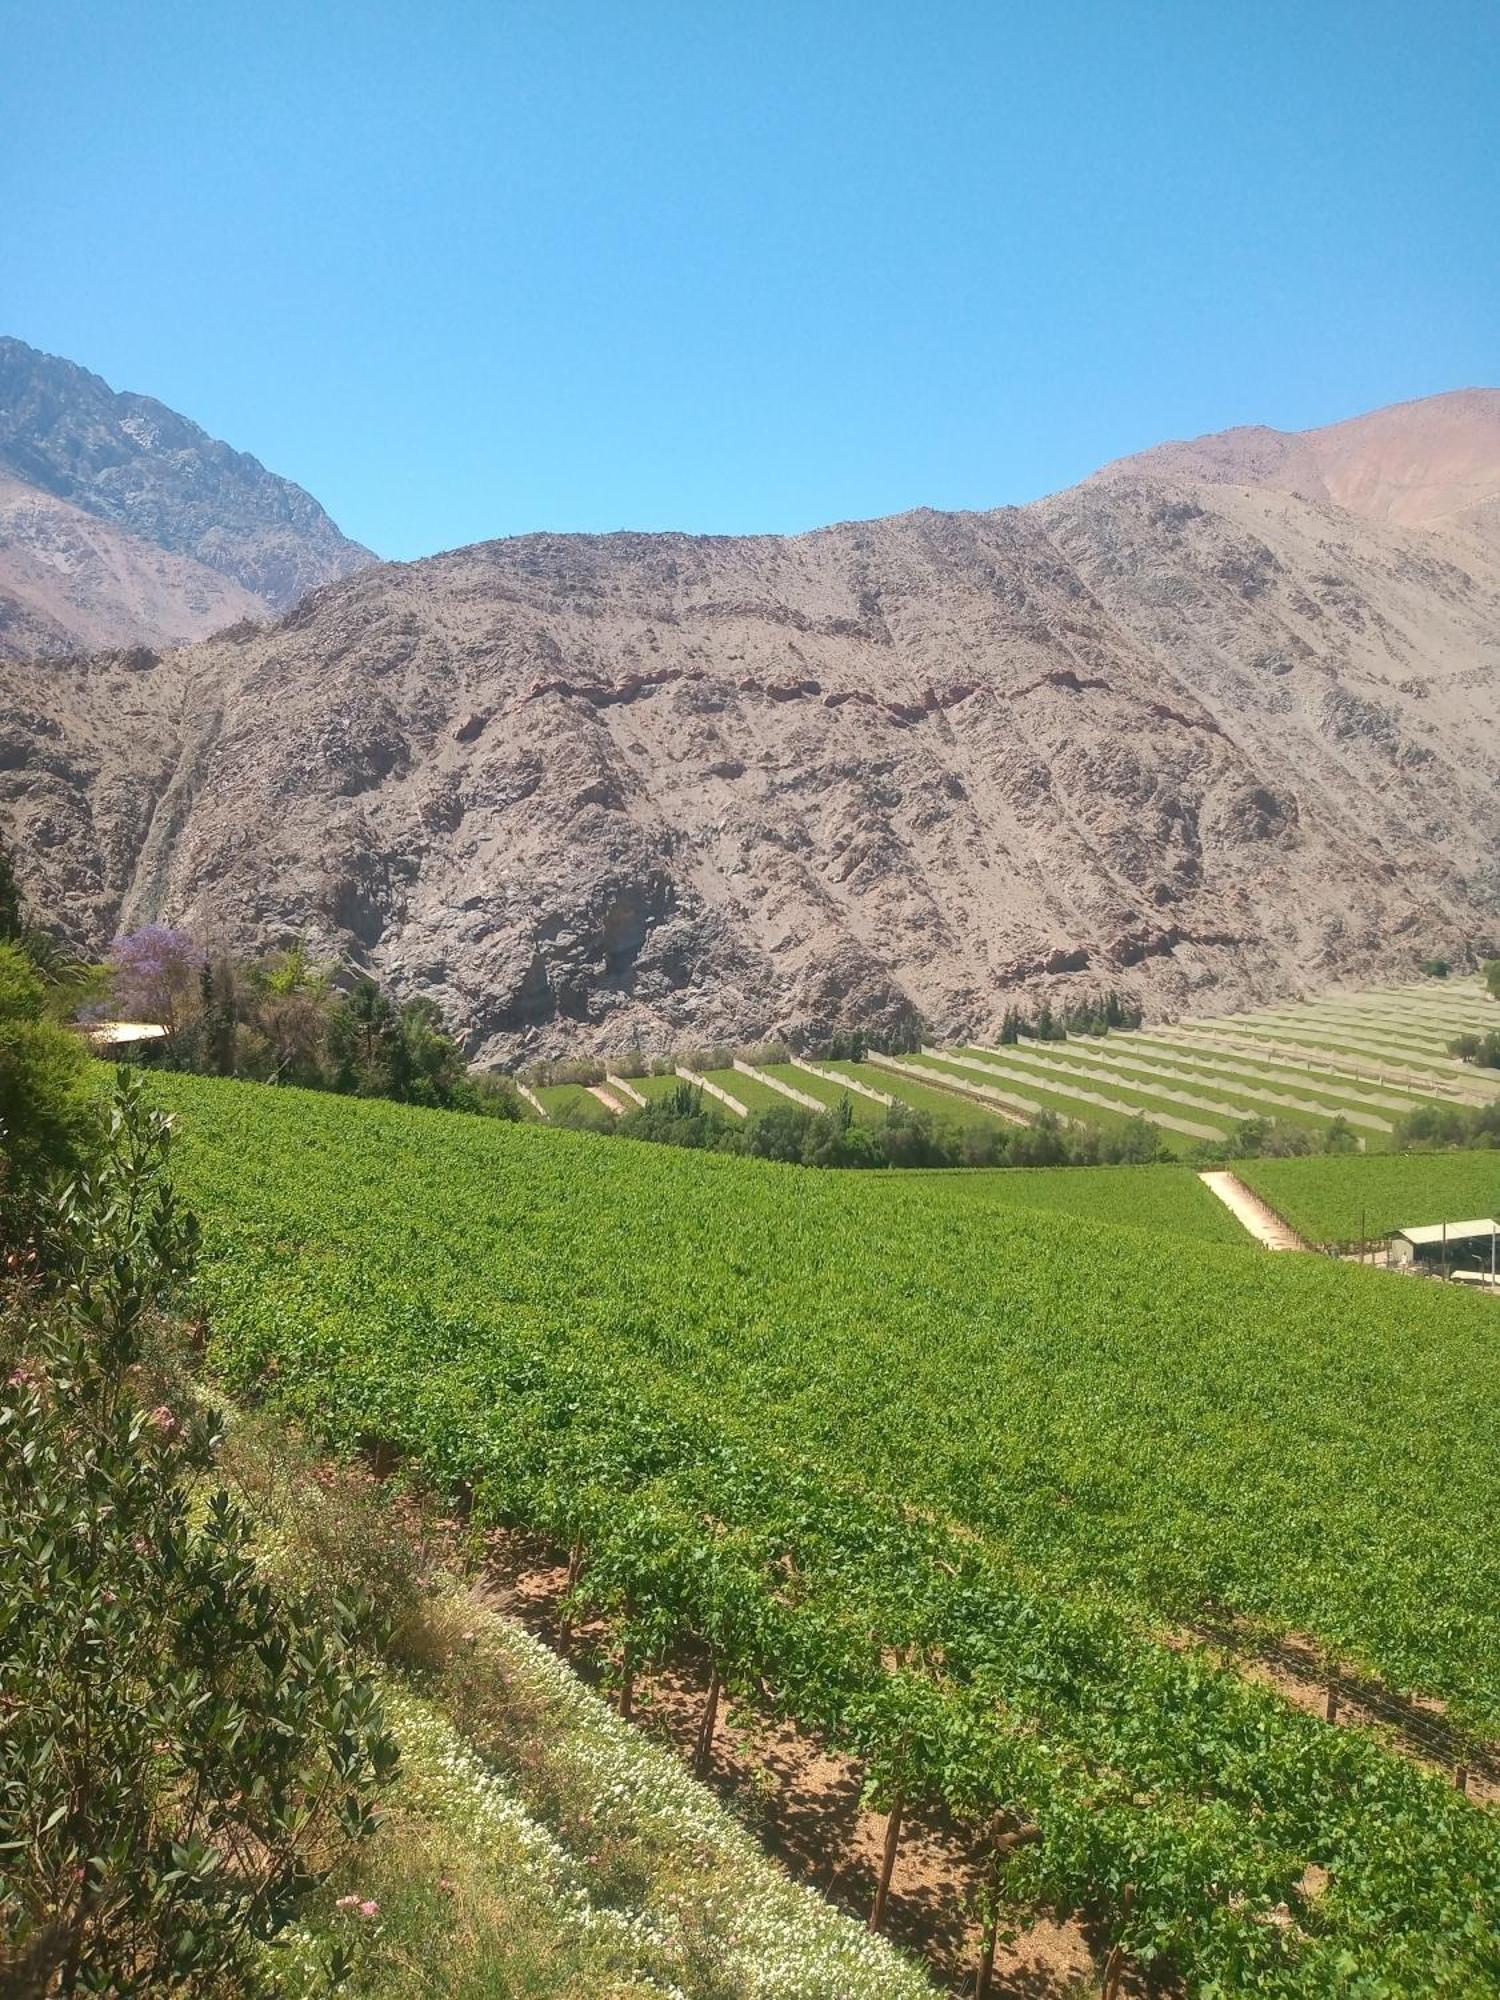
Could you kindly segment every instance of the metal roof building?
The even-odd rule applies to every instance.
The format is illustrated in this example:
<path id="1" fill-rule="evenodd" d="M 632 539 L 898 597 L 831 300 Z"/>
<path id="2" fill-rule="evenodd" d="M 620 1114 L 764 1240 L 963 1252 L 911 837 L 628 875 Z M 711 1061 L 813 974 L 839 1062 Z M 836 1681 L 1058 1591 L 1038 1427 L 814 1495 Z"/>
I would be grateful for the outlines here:
<path id="1" fill-rule="evenodd" d="M 1481 1271 L 1494 1271 L 1500 1242 L 1500 1224 L 1492 1217 L 1406 1228 L 1392 1233 L 1389 1239 L 1389 1262 L 1395 1267 Z"/>

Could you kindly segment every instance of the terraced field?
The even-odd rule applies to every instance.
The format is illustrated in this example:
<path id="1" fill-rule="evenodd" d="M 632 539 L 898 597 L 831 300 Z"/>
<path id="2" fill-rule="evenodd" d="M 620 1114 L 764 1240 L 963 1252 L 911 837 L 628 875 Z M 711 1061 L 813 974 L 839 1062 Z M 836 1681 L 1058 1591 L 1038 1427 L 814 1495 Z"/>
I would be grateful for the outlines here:
<path id="1" fill-rule="evenodd" d="M 752 1116 L 779 1107 L 785 1107 L 789 1101 L 763 1083 L 732 1068 L 703 1072 L 706 1081 L 716 1085 L 739 1100 Z"/>
<path id="2" fill-rule="evenodd" d="M 1028 1042 L 1008 1048 L 969 1047 L 942 1054 L 932 1050 L 924 1059 L 953 1073 L 957 1080 L 993 1083 L 1028 1093 L 1065 1118 L 1116 1130 L 1134 1117 L 1145 1116 L 1157 1124 L 1165 1142 L 1174 1148 L 1181 1141 L 1213 1141 L 1228 1138 L 1230 1122 L 1221 1114 L 1212 1121 L 1197 1102 L 1163 1096 L 1123 1072 L 1106 1072 L 1076 1052 L 1072 1041 L 1061 1044 Z"/>
<path id="3" fill-rule="evenodd" d="M 865 1125 L 878 1125 L 886 1119 L 886 1107 L 855 1091 L 841 1089 L 839 1085 L 809 1073 L 793 1064 L 766 1065 L 766 1073 L 817 1100 L 828 1109 L 836 1109 L 841 1102 L 848 1102 L 853 1122 Z"/>
<path id="4" fill-rule="evenodd" d="M 610 1113 L 584 1086 L 577 1083 L 537 1087 L 535 1094 L 544 1106 L 550 1119 L 555 1119 L 564 1114 L 581 1114 L 601 1126 L 607 1123 Z"/>
<path id="5" fill-rule="evenodd" d="M 648 1075 L 631 1079 L 638 1092 L 650 1101 L 668 1098 L 679 1088 L 682 1080 L 674 1074 L 661 1075 Z"/>
<path id="6" fill-rule="evenodd" d="M 818 1066 L 831 1072 L 850 1076 L 877 1090 L 884 1091 L 911 1108 L 929 1113 L 937 1123 L 959 1129 L 966 1126 L 1013 1122 L 1003 1111 L 986 1106 L 981 1100 L 956 1088 L 939 1087 L 955 1082 L 940 1070 L 933 1071 L 933 1084 L 925 1084 L 920 1078 L 871 1062 L 829 1061 Z M 900 1058 L 904 1064 L 913 1061 L 909 1058 Z"/>
<path id="7" fill-rule="evenodd" d="M 241 1386 L 273 1394 L 335 1445 L 387 1440 L 441 1485 L 467 1484 L 477 1519 L 521 1522 L 578 1557 L 589 1605 L 630 1660 L 713 1661 L 735 1701 L 763 1701 L 862 1761 L 877 1795 L 993 1829 L 996 1813 L 1036 1834 L 1006 1862 L 1006 1892 L 1024 1906 L 1085 1912 L 1100 1937 L 1180 1990 L 1318 2000 L 1330 1994 L 1500 1996 L 1500 1820 L 1365 1728 L 1328 1726 L 1190 1639 L 1195 1621 L 1301 1635 L 1317 1655 L 1448 1707 L 1449 1726 L 1500 1735 L 1500 1403 L 1494 1303 L 1336 1263 L 1075 1218 L 1056 1175 L 1051 1206 L 998 1207 L 981 1177 L 824 1173 L 279 1089 L 163 1074 L 152 1086 L 179 1116 L 182 1188 L 206 1222 L 201 1289 L 215 1361 Z M 1076 1185 L 1129 1221 L 1155 1203 L 1189 1216 L 1188 1179 L 1079 1169 Z"/>
<path id="8" fill-rule="evenodd" d="M 1245 1120 L 1262 1119 L 1305 1130 L 1316 1147 L 1339 1119 L 1364 1151 L 1393 1146 L 1399 1121 L 1424 1104 L 1478 1106 L 1500 1099 L 1500 1074 L 1475 1069 L 1445 1053 L 1450 1040 L 1464 1030 L 1500 1025 L 1500 1009 L 1475 981 L 1426 981 L 1419 985 L 1260 1010 L 1256 1013 L 1048 1042 L 924 1050 L 913 1062 L 957 1088 L 987 1085 L 1010 1093 L 1013 1102 L 1107 1130 L 1136 1115 L 1155 1124 L 1167 1150 L 1186 1155 L 1202 1143 L 1223 1143 Z M 911 1086 L 896 1077 L 887 1086 L 905 1097 Z"/>

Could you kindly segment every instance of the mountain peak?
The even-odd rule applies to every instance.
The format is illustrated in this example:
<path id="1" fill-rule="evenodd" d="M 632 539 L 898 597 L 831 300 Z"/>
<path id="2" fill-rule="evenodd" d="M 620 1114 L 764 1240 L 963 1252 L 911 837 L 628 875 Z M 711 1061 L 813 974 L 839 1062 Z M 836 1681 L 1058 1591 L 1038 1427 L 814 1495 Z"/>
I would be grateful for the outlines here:
<path id="1" fill-rule="evenodd" d="M 250 593 L 269 611 L 285 611 L 311 589 L 366 565 L 371 553 L 345 537 L 311 495 L 151 397 L 113 390 L 102 378 L 70 360 L 43 353 L 14 337 L 0 337 L 0 472 L 152 546 L 201 565 Z"/>
<path id="2" fill-rule="evenodd" d="M 1475 510 L 1500 497 L 1500 388 L 1466 388 L 1396 404 L 1301 433 L 1249 425 L 1159 445 L 1109 464 L 1094 478 L 1106 481 L 1137 475 L 1264 489 L 1340 507 L 1365 518 L 1404 527 L 1459 525 Z"/>

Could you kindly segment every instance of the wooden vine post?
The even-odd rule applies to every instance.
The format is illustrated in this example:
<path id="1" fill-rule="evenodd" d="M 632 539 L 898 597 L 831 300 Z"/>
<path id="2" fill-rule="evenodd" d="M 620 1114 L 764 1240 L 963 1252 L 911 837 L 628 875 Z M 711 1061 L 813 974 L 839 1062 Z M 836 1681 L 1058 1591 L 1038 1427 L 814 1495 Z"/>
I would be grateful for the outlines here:
<path id="1" fill-rule="evenodd" d="M 559 1633 L 562 1650 L 567 1653 L 571 1646 L 573 1627 L 573 1616 L 572 1595 L 576 1588 L 581 1575 L 583 1556 L 583 1546 L 581 1540 L 575 1540 L 570 1550 L 565 1589 L 566 1602 Z"/>
<path id="2" fill-rule="evenodd" d="M 706 1775 L 710 1767 L 722 1685 L 718 1663 L 713 1661 L 704 1710 L 697 1737 L 693 1762 L 694 1775 L 701 1779 Z"/>
<path id="3" fill-rule="evenodd" d="M 1026 1826 L 1000 1835 L 993 1841 L 988 1889 L 989 1908 L 984 1931 L 975 1988 L 975 2000 L 990 2000 L 1000 1929 L 1001 1905 L 1000 1887 L 1004 1865 L 1009 1855 L 1018 1848 L 1042 1840 L 1042 1829 L 1036 1826 Z"/>
<path id="4" fill-rule="evenodd" d="M 897 1853 L 903 1812 L 903 1795 L 899 1789 L 895 1794 L 887 1819 L 879 1876 L 867 1928 L 872 1933 L 878 1933 L 883 1926 L 888 1895 Z"/>
<path id="5" fill-rule="evenodd" d="M 1101 2000 L 1118 2000 L 1124 1970 L 1125 1958 L 1123 1943 L 1117 1939 L 1110 1952 L 1106 1964 Z M 1122 1927 L 1129 1917 L 1134 1899 L 1134 1887 L 1127 1884 L 1123 1891 L 1121 1917 Z"/>

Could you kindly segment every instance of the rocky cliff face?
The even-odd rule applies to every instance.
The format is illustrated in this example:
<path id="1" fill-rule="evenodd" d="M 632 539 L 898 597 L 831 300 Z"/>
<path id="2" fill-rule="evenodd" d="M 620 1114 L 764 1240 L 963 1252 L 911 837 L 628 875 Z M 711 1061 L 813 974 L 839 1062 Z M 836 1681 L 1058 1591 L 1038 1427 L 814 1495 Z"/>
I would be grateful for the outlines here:
<path id="1" fill-rule="evenodd" d="M 1500 545 L 1482 523 L 1414 529 L 1285 492 L 1124 469 L 1029 508 L 971 515 L 914 514 L 792 538 L 528 537 L 365 572 L 322 591 L 283 621 L 180 651 L 0 670 L 0 819 L 35 896 L 83 940 L 159 915 L 243 949 L 297 938 L 439 1000 L 480 1059 L 883 1022 L 912 1007 L 944 1035 L 991 1031 L 1017 990 L 1134 986 L 1156 1010 L 1206 1009 L 1331 981 L 1409 972 L 1420 956 L 1500 937 Z"/>
<path id="2" fill-rule="evenodd" d="M 149 397 L 115 393 L 97 375 L 11 339 L 0 339 L 0 650 L 54 652 L 104 644 L 162 643 L 197 638 L 247 615 L 265 618 L 288 609 L 315 586 L 351 573 L 371 560 L 369 552 L 346 539 L 311 496 Z"/>

